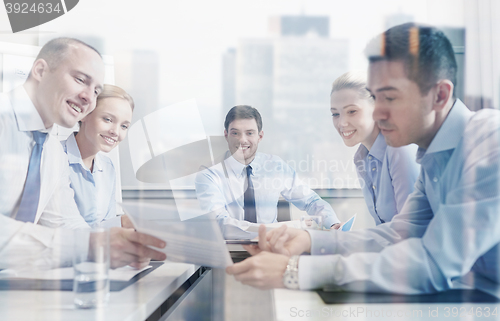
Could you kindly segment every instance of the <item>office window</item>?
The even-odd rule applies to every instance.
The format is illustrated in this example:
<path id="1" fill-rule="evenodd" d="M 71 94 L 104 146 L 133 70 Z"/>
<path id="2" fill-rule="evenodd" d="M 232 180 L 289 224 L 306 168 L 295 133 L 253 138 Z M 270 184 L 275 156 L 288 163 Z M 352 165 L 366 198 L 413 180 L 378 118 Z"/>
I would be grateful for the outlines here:
<path id="1" fill-rule="evenodd" d="M 334 129 L 329 110 L 329 90 L 334 79 L 348 70 L 366 70 L 367 63 L 362 50 L 371 38 L 391 26 L 410 21 L 432 24 L 444 30 L 452 40 L 459 65 L 458 95 L 471 109 L 500 107 L 500 66 L 498 59 L 500 48 L 498 41 L 500 32 L 499 5 L 497 1 L 458 0 L 435 1 L 372 1 L 364 0 L 340 2 L 322 0 L 306 1 L 255 1 L 243 3 L 228 0 L 204 1 L 172 1 L 141 4 L 118 1 L 87 0 L 78 4 L 78 13 L 69 18 L 64 17 L 40 26 L 36 45 L 40 45 L 55 35 L 75 36 L 91 42 L 105 54 L 113 56 L 115 63 L 115 83 L 130 92 L 136 101 L 135 122 L 163 107 L 195 98 L 206 136 L 222 136 L 224 115 L 235 104 L 249 104 L 260 110 L 263 117 L 265 137 L 258 149 L 263 152 L 277 154 L 294 167 L 301 177 L 314 188 L 332 189 L 359 188 L 352 159 L 355 149 L 346 147 Z M 141 183 L 135 178 L 127 139 L 120 147 L 122 184 L 125 189 L 169 188 L 168 182 L 155 184 Z M 92 16 L 92 24 L 88 23 L 88 16 Z M 190 131 L 187 124 L 183 130 Z"/>

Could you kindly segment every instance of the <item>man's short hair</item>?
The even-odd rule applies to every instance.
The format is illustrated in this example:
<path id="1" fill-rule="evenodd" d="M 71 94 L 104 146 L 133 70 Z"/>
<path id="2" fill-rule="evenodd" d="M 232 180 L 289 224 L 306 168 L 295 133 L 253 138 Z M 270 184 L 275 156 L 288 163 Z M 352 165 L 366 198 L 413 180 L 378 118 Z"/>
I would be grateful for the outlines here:
<path id="1" fill-rule="evenodd" d="M 259 133 L 262 129 L 262 119 L 260 114 L 257 109 L 247 105 L 239 105 L 235 106 L 227 113 L 224 124 L 225 130 L 228 131 L 229 124 L 235 120 L 240 119 L 255 119 L 258 129 Z"/>
<path id="2" fill-rule="evenodd" d="M 56 69 L 60 64 L 66 57 L 68 53 L 69 46 L 73 44 L 77 44 L 85 46 L 89 48 L 94 51 L 102 58 L 101 54 L 93 47 L 77 39 L 72 38 L 60 37 L 51 40 L 44 45 L 37 56 L 36 60 L 40 59 L 44 59 L 47 63 L 50 69 Z"/>
<path id="3" fill-rule="evenodd" d="M 433 86 L 441 79 L 448 79 L 456 86 L 457 65 L 452 45 L 443 32 L 431 26 L 420 25 L 415 23 L 405 23 L 391 28 L 372 40 L 366 48 L 365 53 L 371 63 L 383 60 L 394 61 L 403 61 L 408 78 L 417 83 L 422 95 L 426 95 Z"/>

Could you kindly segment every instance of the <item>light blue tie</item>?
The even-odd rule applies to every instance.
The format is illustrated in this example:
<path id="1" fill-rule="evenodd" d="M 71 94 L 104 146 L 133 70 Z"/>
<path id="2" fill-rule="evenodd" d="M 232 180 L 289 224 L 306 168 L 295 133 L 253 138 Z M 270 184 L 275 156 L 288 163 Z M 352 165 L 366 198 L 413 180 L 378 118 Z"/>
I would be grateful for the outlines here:
<path id="1" fill-rule="evenodd" d="M 40 180 L 40 167 L 43 145 L 45 141 L 47 133 L 43 133 L 36 131 L 32 132 L 35 143 L 33 148 L 29 164 L 27 177 L 21 201 L 16 220 L 26 222 L 34 222 L 39 201 L 41 183 Z"/>

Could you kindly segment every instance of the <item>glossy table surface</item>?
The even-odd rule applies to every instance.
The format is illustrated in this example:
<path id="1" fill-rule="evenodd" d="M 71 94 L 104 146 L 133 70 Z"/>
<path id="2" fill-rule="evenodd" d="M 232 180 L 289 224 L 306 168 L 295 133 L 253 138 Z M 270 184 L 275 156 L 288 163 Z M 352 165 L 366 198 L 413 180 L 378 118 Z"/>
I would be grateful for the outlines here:
<path id="1" fill-rule="evenodd" d="M 197 271 L 198 267 L 191 264 L 167 262 L 120 292 L 111 292 L 108 306 L 101 308 L 84 310 L 75 308 L 73 304 L 73 293 L 69 291 L 0 291 L 0 320 L 12 320 L 21 321 L 44 320 L 51 321 L 58 320 L 87 321 L 96 320 L 137 321 L 146 319 L 187 280 Z"/>

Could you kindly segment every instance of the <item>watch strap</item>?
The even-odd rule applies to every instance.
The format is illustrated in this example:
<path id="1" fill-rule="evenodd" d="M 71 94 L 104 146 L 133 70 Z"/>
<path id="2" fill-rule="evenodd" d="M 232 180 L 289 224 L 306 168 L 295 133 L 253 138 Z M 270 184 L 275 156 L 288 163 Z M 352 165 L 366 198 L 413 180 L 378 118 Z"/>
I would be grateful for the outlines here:
<path id="1" fill-rule="evenodd" d="M 291 289 L 299 289 L 298 271 L 298 267 L 299 257 L 298 255 L 291 257 L 288 262 L 285 272 L 283 276 L 283 282 L 286 288 Z"/>

